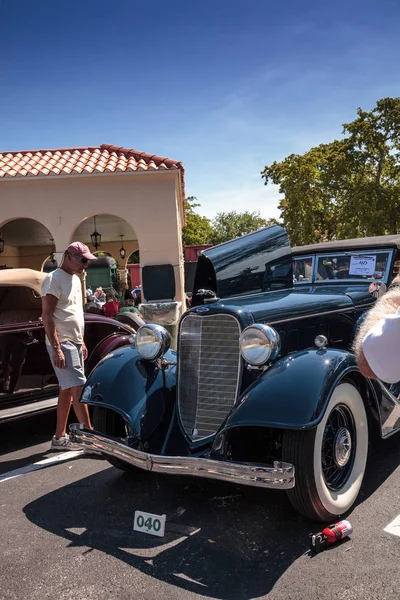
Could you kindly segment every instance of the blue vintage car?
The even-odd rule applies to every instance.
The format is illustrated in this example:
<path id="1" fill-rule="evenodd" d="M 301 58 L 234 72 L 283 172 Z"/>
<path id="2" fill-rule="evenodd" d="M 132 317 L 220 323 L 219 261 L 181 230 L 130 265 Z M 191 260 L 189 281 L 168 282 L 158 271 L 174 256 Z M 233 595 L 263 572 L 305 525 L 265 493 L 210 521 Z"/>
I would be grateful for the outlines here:
<path id="1" fill-rule="evenodd" d="M 400 427 L 400 407 L 395 387 L 363 376 L 350 349 L 359 318 L 375 303 L 379 288 L 389 284 L 397 270 L 400 238 L 395 236 L 340 241 L 291 249 L 286 231 L 276 225 L 201 252 L 198 263 L 191 307 L 179 322 L 177 351 L 170 350 L 170 335 L 161 325 L 147 324 L 138 330 L 134 345 L 114 350 L 91 372 L 81 400 L 94 408 L 94 432 L 72 424 L 71 433 L 74 442 L 95 451 L 119 468 L 212 478 L 251 486 L 286 490 L 293 507 L 307 518 L 326 521 L 348 512 L 358 496 L 365 470 L 369 440 L 373 429 L 386 438 Z"/>

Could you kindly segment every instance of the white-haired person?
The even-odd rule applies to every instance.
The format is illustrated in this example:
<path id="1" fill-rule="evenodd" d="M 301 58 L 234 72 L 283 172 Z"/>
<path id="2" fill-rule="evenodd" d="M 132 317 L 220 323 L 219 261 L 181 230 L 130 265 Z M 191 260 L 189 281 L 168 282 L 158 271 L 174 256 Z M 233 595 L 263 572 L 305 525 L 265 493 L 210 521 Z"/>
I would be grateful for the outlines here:
<path id="1" fill-rule="evenodd" d="M 379 298 L 374 306 L 369 310 L 356 335 L 353 345 L 353 351 L 355 352 L 360 370 L 367 377 L 381 380 L 387 383 L 395 383 L 400 381 L 400 277 L 395 277 L 386 294 Z"/>

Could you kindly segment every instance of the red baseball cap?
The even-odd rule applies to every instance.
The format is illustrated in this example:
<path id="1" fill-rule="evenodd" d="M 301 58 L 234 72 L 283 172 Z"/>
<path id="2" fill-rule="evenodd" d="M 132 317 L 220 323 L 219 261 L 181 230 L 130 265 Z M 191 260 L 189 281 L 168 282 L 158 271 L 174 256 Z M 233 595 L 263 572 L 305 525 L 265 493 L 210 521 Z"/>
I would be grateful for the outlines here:
<path id="1" fill-rule="evenodd" d="M 72 254 L 79 255 L 89 260 L 97 260 L 97 257 L 92 254 L 87 246 L 81 242 L 74 242 L 70 244 L 66 250 L 67 254 Z"/>

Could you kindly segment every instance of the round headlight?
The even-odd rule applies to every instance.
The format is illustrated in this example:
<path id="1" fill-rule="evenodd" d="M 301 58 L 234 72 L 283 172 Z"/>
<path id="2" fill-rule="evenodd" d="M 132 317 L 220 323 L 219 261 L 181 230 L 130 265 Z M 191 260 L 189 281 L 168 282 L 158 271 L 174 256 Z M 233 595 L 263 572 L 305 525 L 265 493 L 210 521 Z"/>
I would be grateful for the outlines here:
<path id="1" fill-rule="evenodd" d="M 273 360 L 277 355 L 280 349 L 280 340 L 278 332 L 270 326 L 261 324 L 255 324 L 244 329 L 240 336 L 239 345 L 241 353 L 245 361 L 252 365 L 258 366 L 263 365 L 269 361 Z"/>
<path id="2" fill-rule="evenodd" d="M 141 327 L 137 330 L 135 343 L 138 353 L 144 358 L 148 360 L 154 360 L 164 354 L 170 348 L 171 337 L 168 331 L 160 325 L 150 324 Z"/>

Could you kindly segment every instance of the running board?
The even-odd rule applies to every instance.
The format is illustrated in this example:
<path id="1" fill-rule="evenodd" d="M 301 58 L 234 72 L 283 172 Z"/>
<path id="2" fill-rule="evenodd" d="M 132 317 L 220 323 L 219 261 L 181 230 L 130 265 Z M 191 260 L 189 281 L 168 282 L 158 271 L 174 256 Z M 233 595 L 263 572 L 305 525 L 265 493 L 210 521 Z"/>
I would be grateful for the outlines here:
<path id="1" fill-rule="evenodd" d="M 20 405 L 12 408 L 0 409 L 0 423 L 13 420 L 27 416 L 49 411 L 57 407 L 58 397 L 54 397 L 45 400 L 33 402 L 29 404 Z"/>

